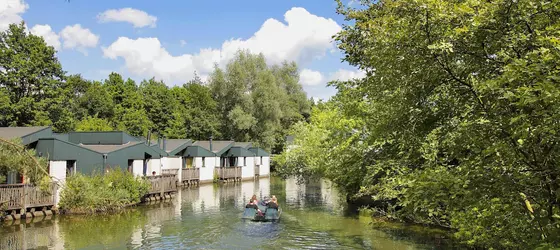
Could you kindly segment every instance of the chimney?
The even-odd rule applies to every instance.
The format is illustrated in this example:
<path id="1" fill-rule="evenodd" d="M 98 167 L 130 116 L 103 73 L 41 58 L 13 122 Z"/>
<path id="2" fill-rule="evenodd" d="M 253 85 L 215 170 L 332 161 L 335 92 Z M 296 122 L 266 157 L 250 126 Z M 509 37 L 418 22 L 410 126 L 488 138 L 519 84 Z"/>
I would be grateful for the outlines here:
<path id="1" fill-rule="evenodd" d="M 211 152 L 213 152 L 212 141 L 213 137 L 211 136 L 210 135 L 209 142 L 209 148 Z"/>
<path id="2" fill-rule="evenodd" d="M 146 140 L 146 144 L 149 146 L 150 145 L 150 141 L 151 131 L 148 131 Z"/>
<path id="3" fill-rule="evenodd" d="M 163 151 L 166 151 L 166 139 L 164 136 L 163 141 Z"/>
<path id="4" fill-rule="evenodd" d="M 161 147 L 162 143 L 161 141 L 161 137 L 158 136 L 158 142 L 157 140 L 158 147 L 162 148 Z"/>

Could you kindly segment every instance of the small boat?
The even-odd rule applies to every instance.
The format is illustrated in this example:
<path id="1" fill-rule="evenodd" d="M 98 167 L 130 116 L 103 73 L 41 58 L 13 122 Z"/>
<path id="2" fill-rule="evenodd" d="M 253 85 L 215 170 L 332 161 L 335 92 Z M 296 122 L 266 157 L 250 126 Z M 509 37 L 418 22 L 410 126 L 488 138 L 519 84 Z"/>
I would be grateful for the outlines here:
<path id="1" fill-rule="evenodd" d="M 253 221 L 263 222 L 274 221 L 278 221 L 280 218 L 281 213 L 281 209 L 279 208 L 268 208 L 264 206 L 259 205 L 259 210 L 263 211 L 262 215 L 258 214 L 257 210 L 254 208 L 245 208 L 243 215 L 243 219 L 249 219 Z"/>

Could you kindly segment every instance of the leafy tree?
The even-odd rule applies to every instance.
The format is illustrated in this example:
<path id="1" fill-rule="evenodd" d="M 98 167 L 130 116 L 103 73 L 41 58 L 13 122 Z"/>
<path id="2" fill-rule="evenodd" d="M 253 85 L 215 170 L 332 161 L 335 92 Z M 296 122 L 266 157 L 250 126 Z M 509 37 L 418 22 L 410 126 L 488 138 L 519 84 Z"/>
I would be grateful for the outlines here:
<path id="1" fill-rule="evenodd" d="M 64 73 L 60 64 L 55 55 L 56 52 L 52 46 L 47 46 L 42 38 L 28 33 L 23 22 L 19 24 L 11 24 L 8 30 L 0 33 L 0 84 L 4 97 L 3 105 L 10 105 L 2 108 L 10 110 L 11 115 L 2 119 L 4 124 L 19 126 L 24 126 L 53 123 L 47 119 L 49 119 L 48 115 L 45 115 L 47 105 L 43 101 L 57 96 L 57 89 L 61 88 L 61 84 L 64 77 Z M 9 103 L 5 98 L 6 92 L 9 97 Z"/>
<path id="2" fill-rule="evenodd" d="M 348 192 L 387 202 L 380 211 L 390 218 L 448 227 L 454 230 L 457 239 L 468 245 L 485 248 L 530 248 L 560 245 L 560 189 L 558 149 L 558 109 L 560 93 L 557 62 L 559 57 L 560 1 L 435 1 L 431 0 L 377 1 L 365 0 L 359 8 L 344 7 L 340 2 L 338 10 L 350 23 L 335 37 L 345 54 L 344 60 L 368 73 L 365 79 L 333 83 L 340 91 L 327 105 L 327 111 L 312 113 L 311 124 L 295 129 L 297 146 L 310 151 L 308 160 L 292 149 L 277 160 L 286 163 L 285 172 L 292 173 L 293 166 L 331 178 Z M 310 147 L 317 144 L 308 135 L 315 127 L 327 129 L 319 134 L 335 138 L 323 140 L 329 147 Z M 352 123 L 333 126 L 333 121 L 319 119 L 324 112 L 337 112 L 338 119 Z M 324 155 L 340 158 L 320 169 L 314 166 L 325 160 Z M 320 103 L 315 109 L 324 110 Z"/>
<path id="3" fill-rule="evenodd" d="M 172 113 L 176 105 L 176 101 L 169 98 L 168 94 L 169 88 L 161 81 L 156 81 L 154 78 L 149 80 L 145 80 L 140 84 L 139 91 L 145 102 L 144 106 L 148 117 L 150 121 L 153 125 L 152 129 L 159 135 L 164 135 L 166 130 L 170 125 L 173 118 Z"/>
<path id="4" fill-rule="evenodd" d="M 212 95 L 217 104 L 217 109 L 222 121 L 220 131 L 224 139 L 232 139 L 238 141 L 252 141 L 265 148 L 281 150 L 283 139 L 291 125 L 304 119 L 309 112 L 310 104 L 299 83 L 296 63 L 286 63 L 279 65 L 268 66 L 263 55 L 254 55 L 244 51 L 239 51 L 234 59 L 229 62 L 225 70 L 216 67 L 210 78 L 209 84 Z"/>
<path id="5" fill-rule="evenodd" d="M 109 120 L 113 117 L 114 113 L 114 105 L 111 94 L 104 85 L 100 82 L 94 81 L 89 87 L 82 97 L 80 97 L 79 101 L 80 105 L 83 109 L 87 111 L 88 116 L 93 116 Z"/>
<path id="6" fill-rule="evenodd" d="M 115 130 L 111 126 L 108 120 L 101 118 L 89 116 L 85 118 L 76 125 L 76 131 L 111 131 Z"/>
<path id="7" fill-rule="evenodd" d="M 220 123 L 217 108 L 217 103 L 212 98 L 209 88 L 203 84 L 199 78 L 195 77 L 194 79 L 185 84 L 181 87 L 174 87 L 170 89 L 170 93 L 177 102 L 177 106 L 173 115 L 174 119 L 166 134 L 171 138 L 189 138 L 197 140 L 207 140 L 211 135 L 220 137 L 218 130 Z"/>
<path id="8" fill-rule="evenodd" d="M 8 141 L 0 138 L 0 183 L 4 182 L 8 173 L 13 172 L 22 173 L 31 183 L 44 184 L 50 182 L 50 178 L 48 177 L 47 166 L 47 160 L 44 158 L 36 157 L 35 151 L 25 147 L 18 141 Z M 0 207 L 4 201 L 0 200 Z"/>

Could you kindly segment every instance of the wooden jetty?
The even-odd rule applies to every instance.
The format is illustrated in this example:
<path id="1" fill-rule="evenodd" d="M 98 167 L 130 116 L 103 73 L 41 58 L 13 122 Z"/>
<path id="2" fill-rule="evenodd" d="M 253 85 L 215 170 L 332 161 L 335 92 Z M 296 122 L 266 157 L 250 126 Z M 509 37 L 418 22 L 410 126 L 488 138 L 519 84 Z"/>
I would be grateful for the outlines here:
<path id="1" fill-rule="evenodd" d="M 176 175 L 165 174 L 160 176 L 150 176 L 144 177 L 149 181 L 151 185 L 150 189 L 146 195 L 144 196 L 143 201 L 149 201 L 171 199 L 172 194 L 177 192 L 177 179 Z"/>
<path id="2" fill-rule="evenodd" d="M 217 167 L 216 166 L 215 171 L 217 173 L 218 179 L 219 181 L 230 182 L 230 181 L 237 182 L 242 180 L 242 167 Z"/>
<path id="3" fill-rule="evenodd" d="M 49 189 L 45 191 L 38 189 L 40 188 L 30 184 L 6 184 L 0 185 L 0 207 L 5 211 L 7 215 L 3 220 L 15 220 L 23 218 L 28 218 L 52 215 L 56 200 L 57 185 L 52 182 Z"/>
<path id="4" fill-rule="evenodd" d="M 184 168 L 186 169 L 181 169 L 182 172 L 181 177 L 181 183 L 184 185 L 190 186 L 191 185 L 198 185 L 200 181 L 200 169 L 198 168 Z"/>

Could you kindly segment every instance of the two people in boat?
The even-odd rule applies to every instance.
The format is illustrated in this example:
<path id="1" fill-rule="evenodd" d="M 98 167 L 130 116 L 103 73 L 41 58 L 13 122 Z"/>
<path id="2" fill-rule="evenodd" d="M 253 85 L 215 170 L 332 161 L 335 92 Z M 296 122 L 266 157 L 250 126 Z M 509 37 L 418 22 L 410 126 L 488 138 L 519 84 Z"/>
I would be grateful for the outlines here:
<path id="1" fill-rule="evenodd" d="M 263 215 L 263 211 L 260 210 L 258 206 L 259 202 L 256 195 L 253 195 L 249 202 L 246 206 L 246 208 L 252 208 L 256 209 L 259 216 L 261 216 Z M 267 208 L 271 208 L 278 209 L 278 204 L 276 196 L 273 195 L 270 200 L 265 201 L 264 204 Z"/>

